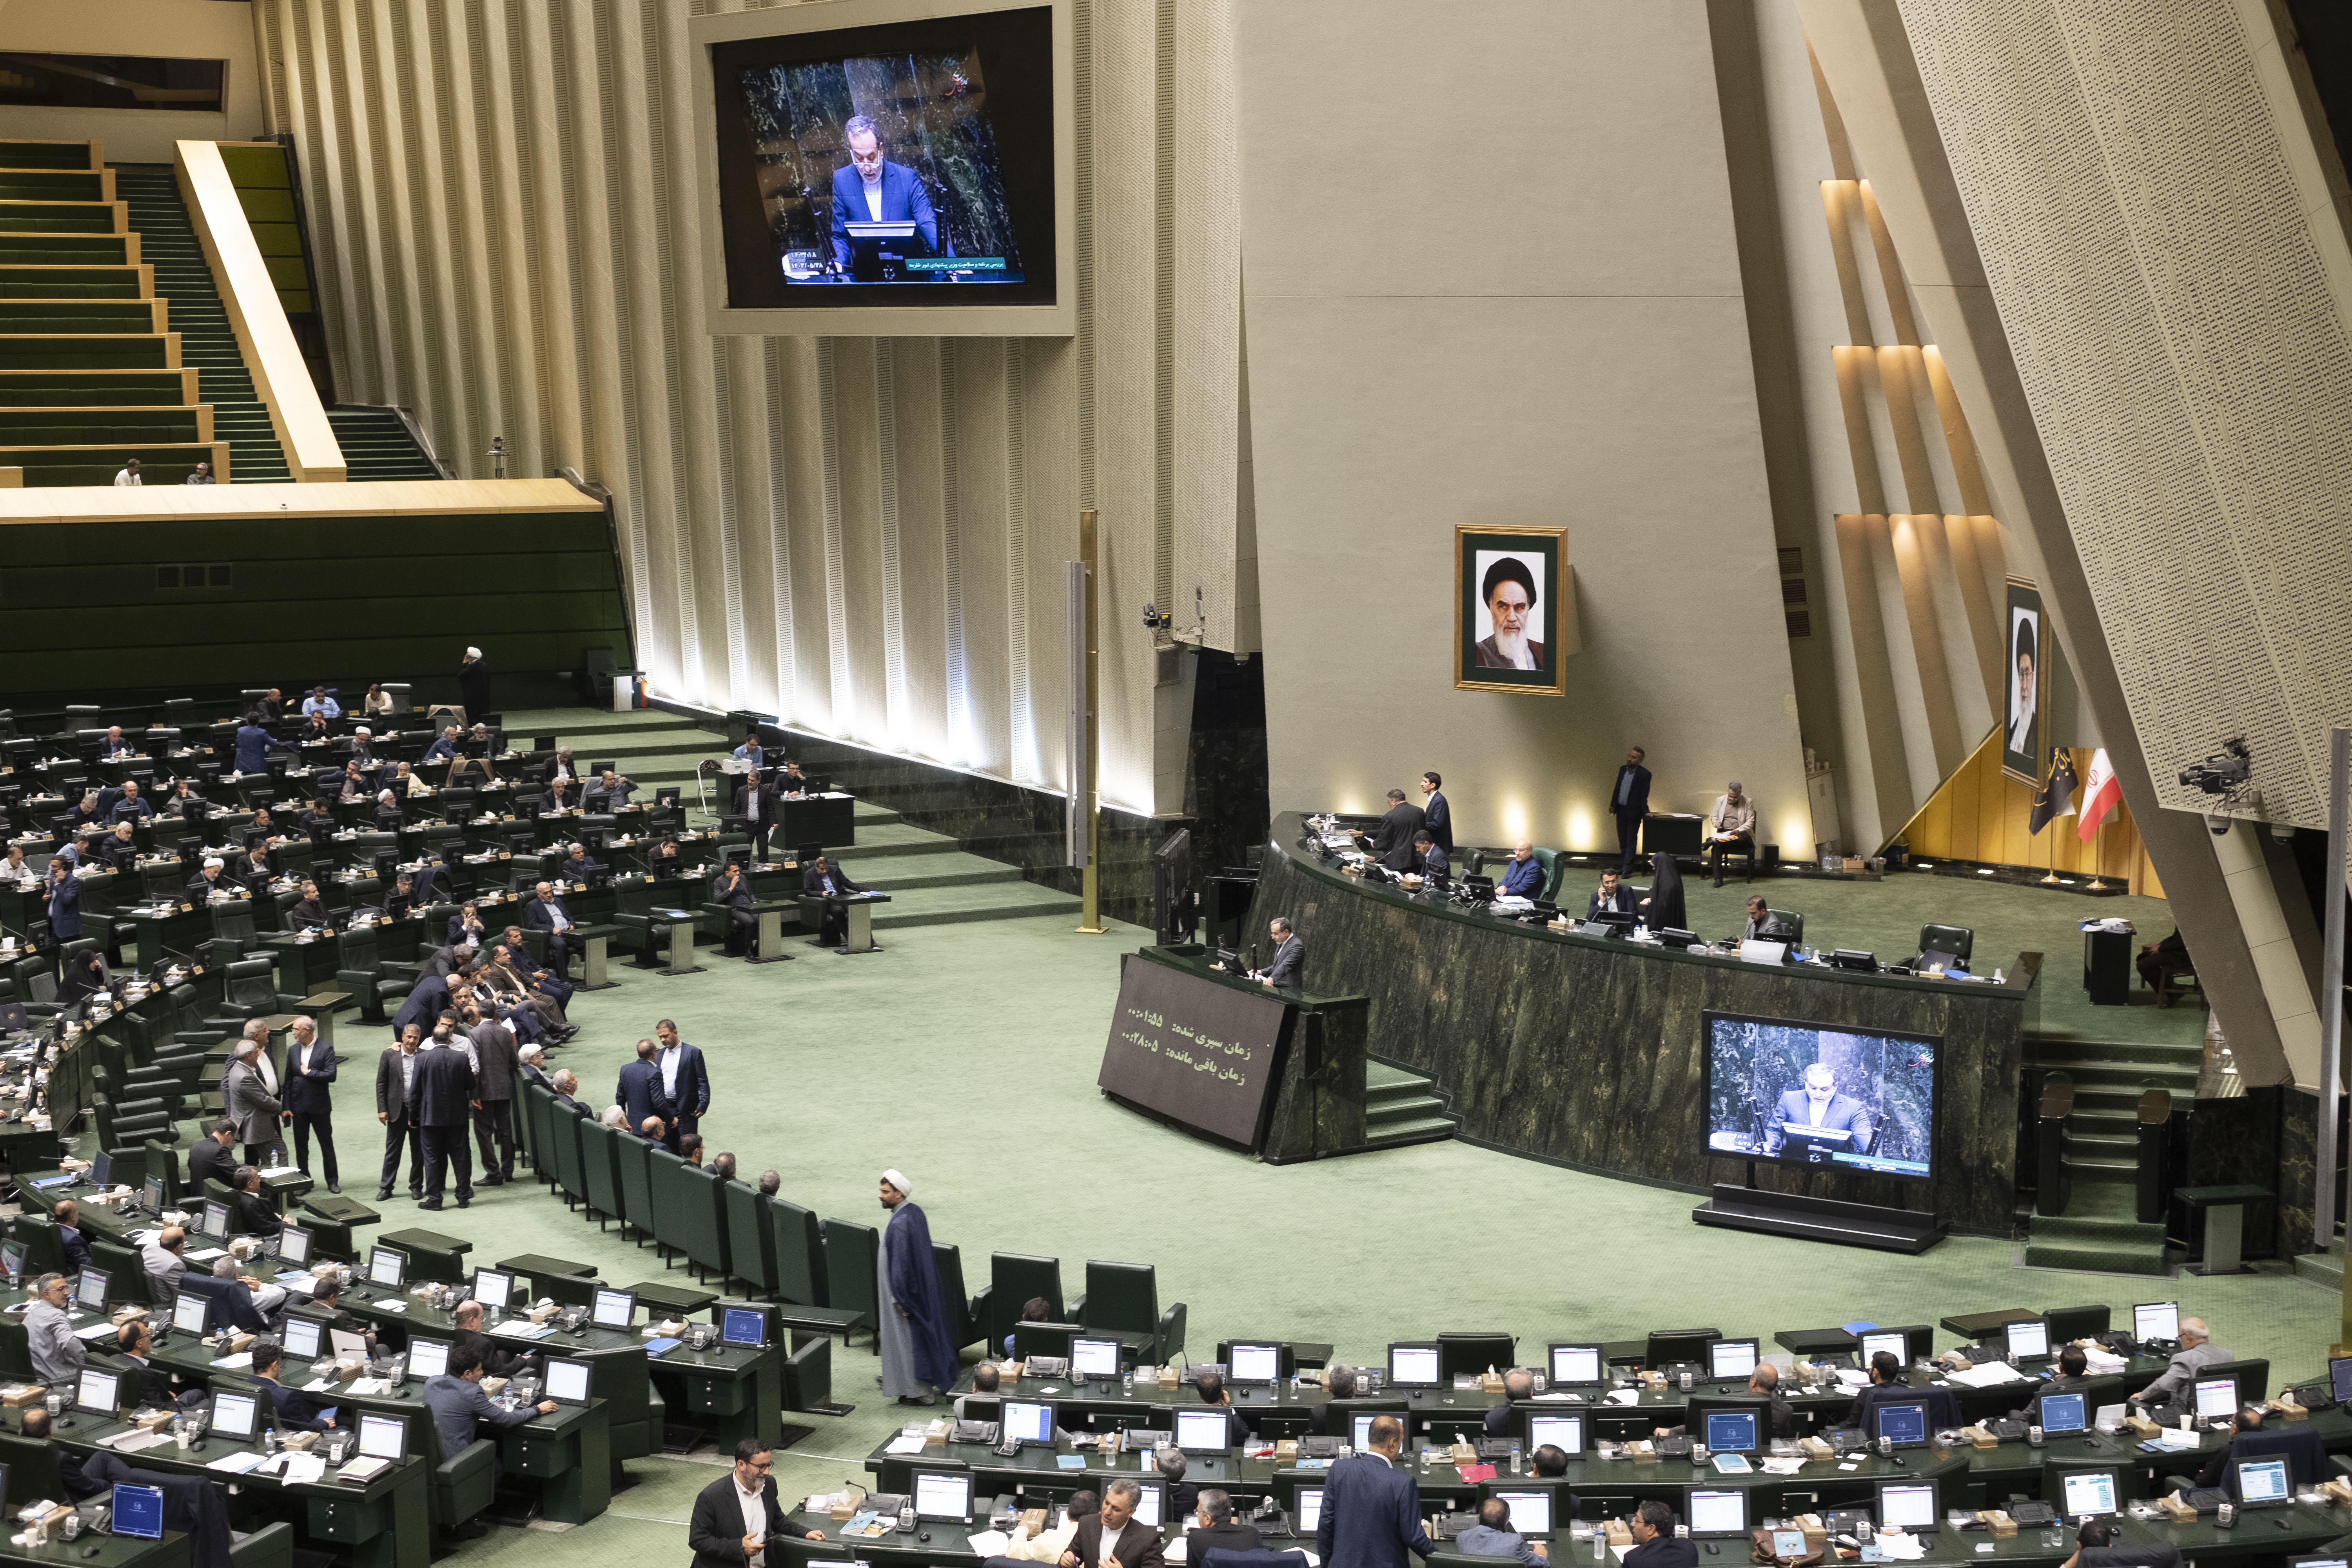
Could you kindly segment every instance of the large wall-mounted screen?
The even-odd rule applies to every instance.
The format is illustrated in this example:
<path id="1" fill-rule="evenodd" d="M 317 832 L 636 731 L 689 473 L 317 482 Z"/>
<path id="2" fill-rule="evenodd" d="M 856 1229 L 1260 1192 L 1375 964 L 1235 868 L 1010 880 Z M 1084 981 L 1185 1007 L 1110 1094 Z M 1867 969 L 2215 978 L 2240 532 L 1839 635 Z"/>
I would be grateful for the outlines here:
<path id="1" fill-rule="evenodd" d="M 1756 1160 L 1925 1180 L 1932 1176 L 1940 1037 L 1708 1012 L 1703 1015 L 1708 1154 L 1721 1158 Z"/>
<path id="2" fill-rule="evenodd" d="M 925 0 L 845 0 L 752 14 L 760 35 L 708 39 L 710 161 L 715 184 L 720 298 L 732 331 L 941 331 L 929 319 L 980 311 L 1001 332 L 1021 332 L 1023 315 L 1053 311 L 1064 300 L 1064 246 L 1055 7 L 1050 4 L 905 16 L 936 8 Z M 746 13 L 697 21 L 724 24 L 741 31 Z"/>

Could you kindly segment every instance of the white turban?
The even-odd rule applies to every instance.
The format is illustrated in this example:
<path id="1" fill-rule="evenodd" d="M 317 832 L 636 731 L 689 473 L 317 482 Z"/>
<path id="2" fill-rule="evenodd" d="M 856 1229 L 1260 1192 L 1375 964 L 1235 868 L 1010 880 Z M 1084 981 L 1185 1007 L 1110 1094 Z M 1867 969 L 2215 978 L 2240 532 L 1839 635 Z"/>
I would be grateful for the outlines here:
<path id="1" fill-rule="evenodd" d="M 911 1197 L 912 1190 L 910 1181 L 896 1169 L 889 1169 L 883 1173 L 882 1179 L 904 1195 Z"/>
<path id="2" fill-rule="evenodd" d="M 465 657 L 468 659 L 478 660 L 482 657 L 478 647 L 469 646 L 465 651 Z"/>
<path id="3" fill-rule="evenodd" d="M 215 857 L 206 858 L 203 863 L 204 868 L 225 868 L 225 863 L 221 858 Z"/>

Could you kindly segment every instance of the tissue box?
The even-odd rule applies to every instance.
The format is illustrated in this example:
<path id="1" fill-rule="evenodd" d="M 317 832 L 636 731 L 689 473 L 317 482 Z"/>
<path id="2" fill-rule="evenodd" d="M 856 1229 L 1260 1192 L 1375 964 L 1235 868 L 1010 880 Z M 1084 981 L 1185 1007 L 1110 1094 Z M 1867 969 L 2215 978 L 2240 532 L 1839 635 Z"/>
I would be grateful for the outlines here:
<path id="1" fill-rule="evenodd" d="M 561 1310 L 560 1304 L 551 1300 L 527 1309 L 523 1314 L 534 1325 L 543 1324 L 552 1319 Z"/>
<path id="2" fill-rule="evenodd" d="M 2339 1477 L 2322 1482 L 2317 1489 L 2332 1502 L 2352 1504 L 2352 1482 Z"/>
<path id="3" fill-rule="evenodd" d="M 2188 1503 L 2182 1494 L 2168 1493 L 2157 1500 L 2158 1507 L 2170 1521 L 2176 1523 L 2189 1523 L 2194 1521 L 2198 1513 L 2193 1505 Z"/>
<path id="4" fill-rule="evenodd" d="M 1962 1429 L 1961 1436 L 1976 1447 L 1981 1449 L 1990 1449 L 1998 1447 L 1999 1439 L 1993 1433 L 1979 1425 Z"/>
<path id="5" fill-rule="evenodd" d="M 294 1432 L 283 1434 L 281 1437 L 281 1446 L 286 1451 L 296 1452 L 308 1451 L 314 1447 L 320 1434 L 312 1432 Z"/>
<path id="6" fill-rule="evenodd" d="M 1994 1538 L 2012 1538 L 2016 1535 L 2018 1527 L 2013 1518 L 2004 1510 L 1981 1510 L 1978 1517 L 1987 1524 Z"/>
<path id="7" fill-rule="evenodd" d="M 21 1409 L 41 1402 L 47 1391 L 42 1385 L 25 1384 L 0 1386 L 0 1408 Z"/>
<path id="8" fill-rule="evenodd" d="M 2306 1407 L 2290 1399 L 2280 1398 L 2270 1401 L 2266 1407 L 2268 1411 L 2274 1413 L 2290 1422 L 2307 1420 L 2310 1413 Z"/>
<path id="9" fill-rule="evenodd" d="M 1278 1467 L 1295 1464 L 1298 1456 L 1298 1445 L 1296 1439 L 1279 1441 L 1275 1447 L 1274 1461 Z"/>
<path id="10" fill-rule="evenodd" d="M 1797 1440 L 1796 1445 L 1799 1451 L 1809 1460 L 1827 1460 L 1835 1457 L 1836 1450 L 1825 1441 L 1816 1436 L 1807 1436 Z"/>
<path id="11" fill-rule="evenodd" d="M 1624 1521 L 1612 1519 L 1605 1521 L 1606 1539 L 1612 1546 L 1631 1545 L 1633 1541 L 1629 1526 Z"/>
<path id="12" fill-rule="evenodd" d="M 2142 1439 L 2154 1437 L 2159 1429 L 2158 1424 L 2150 1419 L 2139 1416 L 2126 1416 L 2125 1423 L 2126 1428 Z"/>
<path id="13" fill-rule="evenodd" d="M 1016 1529 L 1032 1539 L 1042 1534 L 1047 1527 L 1048 1510 L 1044 1509 L 1028 1509 L 1020 1515 Z"/>
<path id="14" fill-rule="evenodd" d="M 149 1316 L 148 1309 L 142 1306 L 128 1306 L 118 1309 L 109 1320 L 118 1326 L 127 1322 L 143 1321 Z"/>
<path id="15" fill-rule="evenodd" d="M 130 1424 L 139 1431 L 151 1432 L 165 1427 L 174 1417 L 177 1412 L 167 1410 L 150 1410 L 137 1413 L 130 1418 Z"/>

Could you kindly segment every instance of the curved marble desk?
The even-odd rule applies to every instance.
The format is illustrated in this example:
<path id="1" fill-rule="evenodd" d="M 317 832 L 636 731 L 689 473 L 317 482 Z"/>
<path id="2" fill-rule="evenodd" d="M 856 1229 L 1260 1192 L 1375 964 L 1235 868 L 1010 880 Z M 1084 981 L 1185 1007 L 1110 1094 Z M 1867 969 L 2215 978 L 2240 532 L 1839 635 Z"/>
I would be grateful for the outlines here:
<path id="1" fill-rule="evenodd" d="M 1351 876 L 1320 856 L 1298 812 L 1277 815 L 1246 930 L 1255 938 L 1274 914 L 1288 914 L 1308 947 L 1307 979 L 1316 993 L 1370 997 L 1367 1055 L 1432 1076 L 1474 1142 L 1567 1165 L 1696 1191 L 1746 1179 L 1747 1163 L 1706 1154 L 1700 1014 L 1709 1011 L 1943 1037 L 1933 1179 L 1925 1183 L 1756 1163 L 1755 1184 L 1769 1190 L 1937 1213 L 1950 1226 L 1980 1233 L 2008 1233 L 2016 1183 L 2022 1039 L 2035 1026 L 2041 953 L 2021 953 L 2005 966 L 2008 983 L 1933 981 L 1801 965 L 1761 966 L 1730 957 L 1556 931 Z"/>

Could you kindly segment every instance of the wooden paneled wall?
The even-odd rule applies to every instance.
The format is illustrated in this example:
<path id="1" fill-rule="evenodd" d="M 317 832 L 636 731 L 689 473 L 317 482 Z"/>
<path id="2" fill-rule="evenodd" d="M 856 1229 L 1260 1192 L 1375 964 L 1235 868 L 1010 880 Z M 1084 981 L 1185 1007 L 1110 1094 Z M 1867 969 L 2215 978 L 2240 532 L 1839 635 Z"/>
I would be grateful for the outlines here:
<path id="1" fill-rule="evenodd" d="M 2164 896 L 2128 807 L 2119 807 L 2116 817 L 2088 844 L 2078 838 L 2079 815 L 2056 818 L 2037 836 L 2029 830 L 2034 793 L 2001 773 L 1998 730 L 1941 785 L 1896 838 L 1907 842 L 1914 859 L 1957 859 L 2054 870 L 2062 878 L 2098 878 L 2128 885 L 2132 893 Z M 2072 749 L 2077 778 L 2087 778 L 2094 753 L 2088 747 Z M 2074 798 L 2079 809 L 2084 792 L 2079 786 Z"/>

